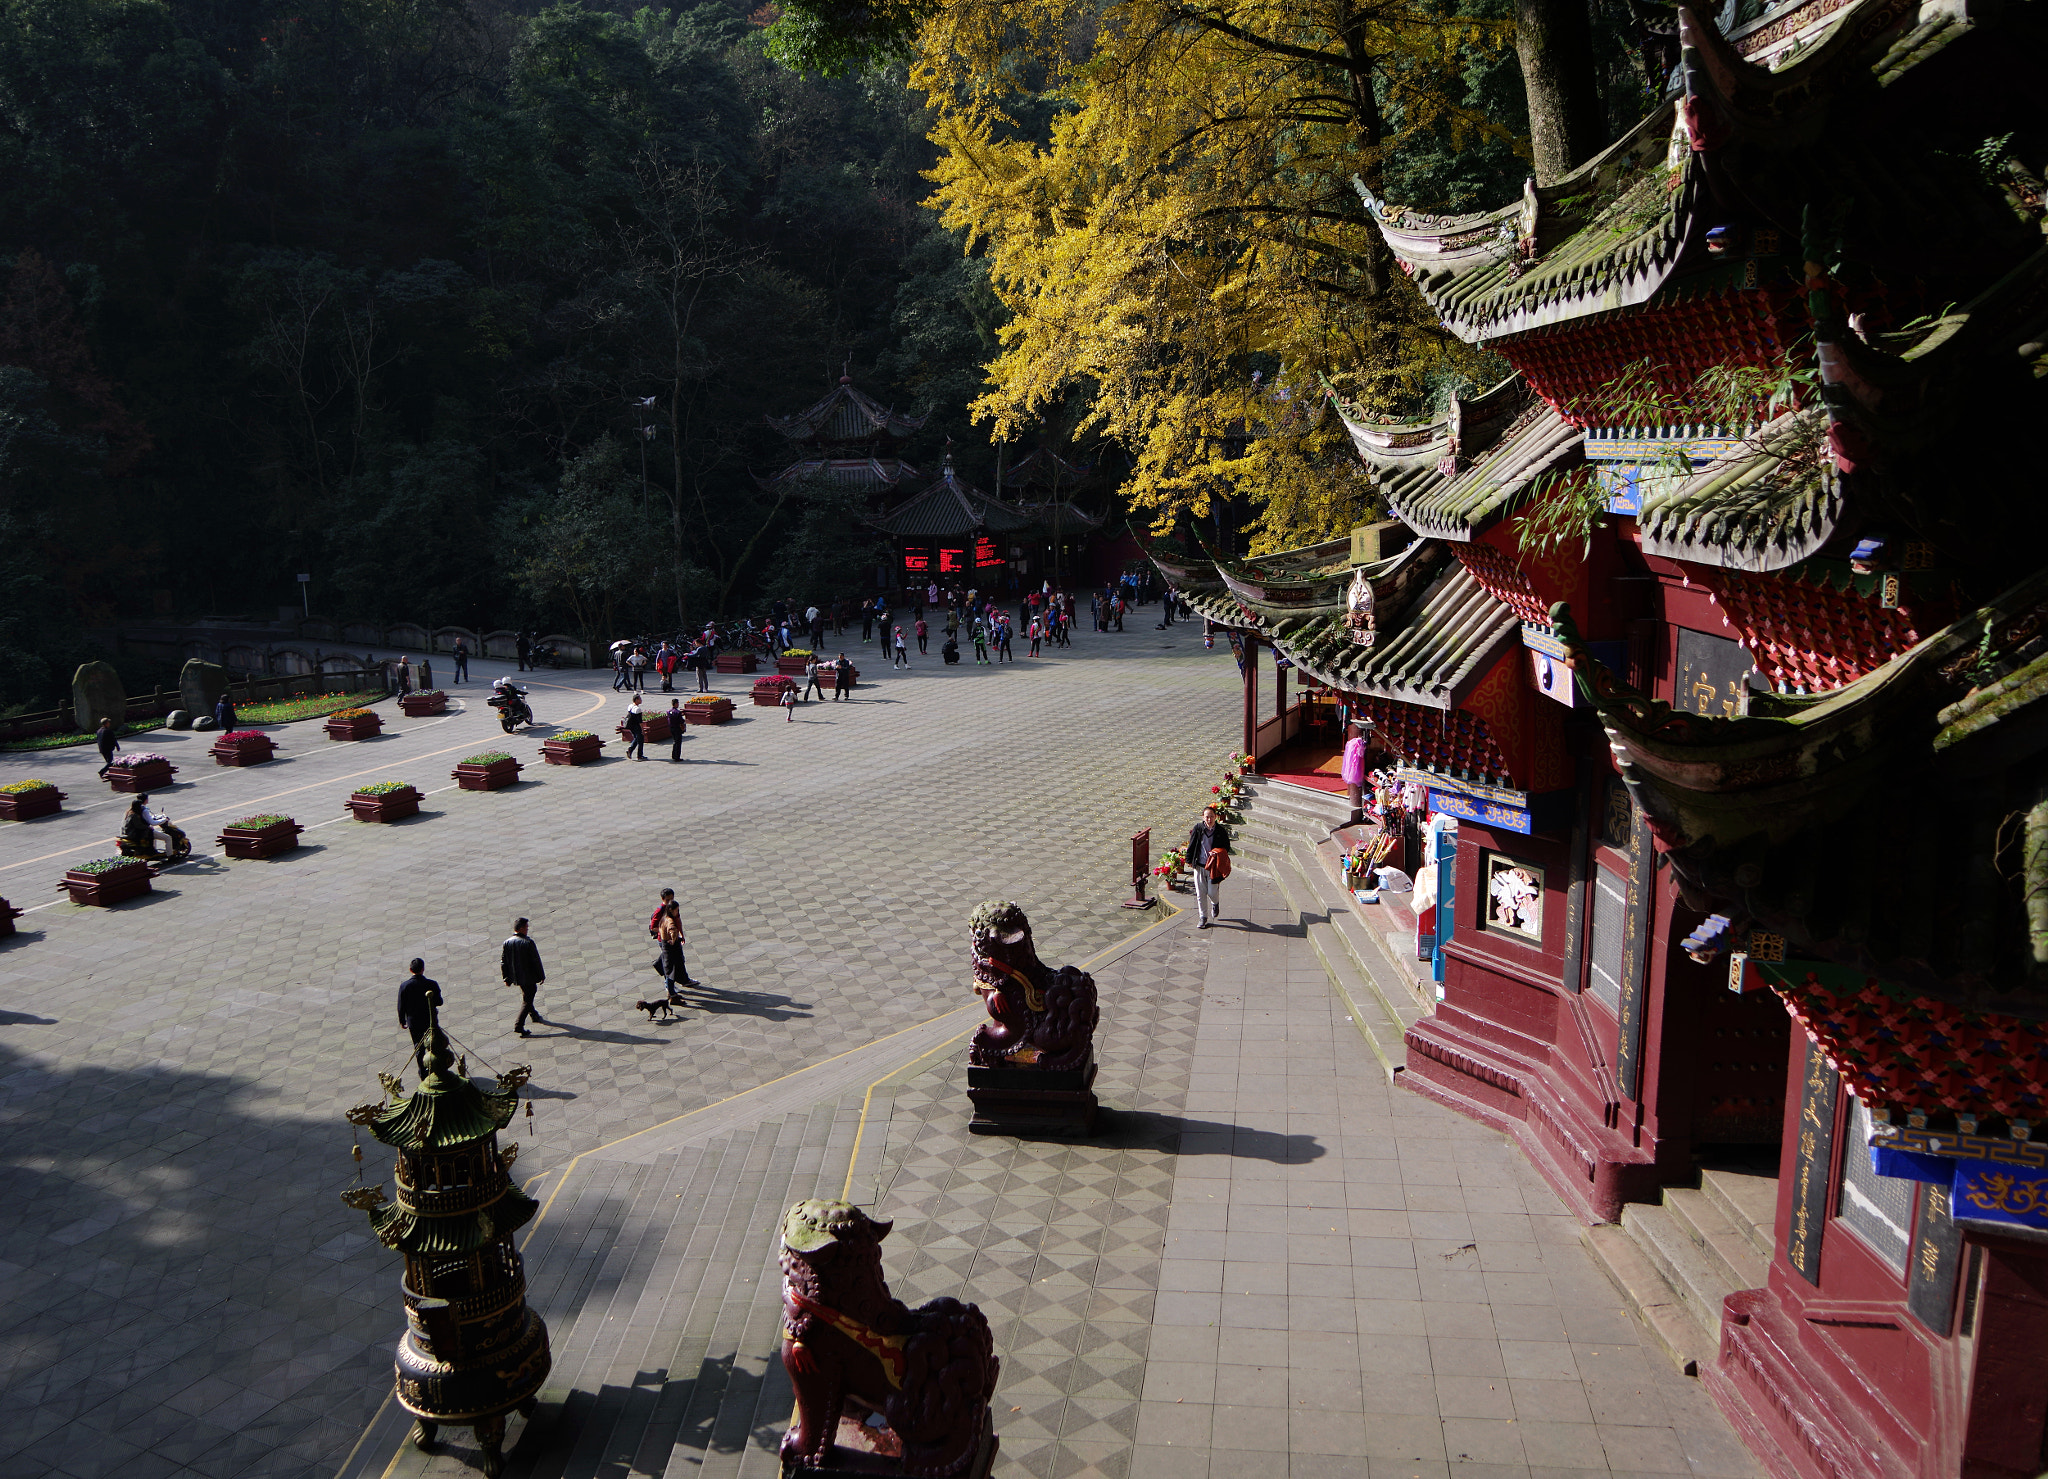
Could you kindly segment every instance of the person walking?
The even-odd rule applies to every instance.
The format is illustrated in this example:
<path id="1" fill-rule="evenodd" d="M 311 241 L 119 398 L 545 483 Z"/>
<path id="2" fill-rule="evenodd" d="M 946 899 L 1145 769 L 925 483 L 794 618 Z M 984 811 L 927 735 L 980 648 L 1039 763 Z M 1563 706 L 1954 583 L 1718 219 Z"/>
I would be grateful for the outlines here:
<path id="1" fill-rule="evenodd" d="M 906 640 L 902 627 L 898 625 L 893 630 L 893 650 L 892 667 L 908 668 Z"/>
<path id="2" fill-rule="evenodd" d="M 817 698 L 823 699 L 824 693 L 819 677 L 821 666 L 820 660 L 815 651 L 807 658 L 805 666 L 807 683 L 802 696 L 807 701 L 815 694 Z"/>
<path id="3" fill-rule="evenodd" d="M 998 661 L 1014 661 L 1012 646 L 1012 630 L 1008 616 L 1006 611 L 999 619 L 997 625 Z"/>
<path id="4" fill-rule="evenodd" d="M 113 762 L 114 754 L 120 747 L 113 719 L 109 716 L 102 716 L 96 727 L 95 742 L 103 761 L 98 773 L 101 778 L 105 777 Z"/>
<path id="5" fill-rule="evenodd" d="M 686 730 L 686 716 L 682 708 L 680 699 L 672 696 L 667 715 L 670 727 L 671 753 L 670 758 L 672 762 L 679 762 L 681 758 L 680 749 Z"/>
<path id="6" fill-rule="evenodd" d="M 469 652 L 465 638 L 457 636 L 452 653 L 454 664 L 454 683 L 461 684 L 467 680 Z"/>
<path id="7" fill-rule="evenodd" d="M 519 671 L 529 671 L 530 667 L 532 644 L 526 633 L 523 631 L 518 634 L 515 644 L 515 653 Z"/>
<path id="8" fill-rule="evenodd" d="M 664 976 L 668 997 L 672 1002 L 682 1000 L 678 986 L 697 986 L 702 984 L 688 976 L 684 948 L 686 937 L 680 922 L 680 910 L 673 888 L 663 888 L 661 892 L 661 901 L 650 922 L 650 933 L 658 942 L 660 949 L 659 965 Z"/>
<path id="9" fill-rule="evenodd" d="M 522 1037 L 531 1036 L 526 1027 L 527 1020 L 553 1026 L 539 1013 L 535 998 L 538 989 L 545 981 L 545 971 L 537 946 L 528 934 L 529 922 L 524 916 L 513 920 L 511 935 L 503 942 L 501 950 L 501 973 L 506 987 L 516 987 L 521 993 L 522 1005 L 515 1022 L 515 1032 Z"/>
<path id="10" fill-rule="evenodd" d="M 1029 642 L 1027 655 L 1036 657 L 1041 655 L 1041 638 L 1042 634 L 1041 619 L 1034 613 L 1028 628 L 1028 638 Z"/>
<path id="11" fill-rule="evenodd" d="M 1228 876 L 1232 839 L 1228 827 L 1222 824 L 1216 806 L 1204 807 L 1201 820 L 1191 828 L 1186 855 L 1195 883 L 1199 919 L 1198 928 L 1206 929 L 1220 912 L 1220 883 Z M 1221 854 L 1221 862 L 1212 862 L 1212 854 Z"/>
<path id="12" fill-rule="evenodd" d="M 927 642 L 929 629 L 926 621 L 921 616 L 915 623 L 914 629 L 918 648 L 920 655 L 928 655 L 928 650 Z"/>
<path id="13" fill-rule="evenodd" d="M 646 670 L 649 664 L 649 658 L 644 648 L 636 646 L 629 659 L 631 674 L 631 686 L 636 693 L 644 690 L 644 681 Z"/>
<path id="14" fill-rule="evenodd" d="M 412 690 L 412 673 L 409 657 L 402 655 L 396 667 L 397 676 L 398 692 L 401 697 L 409 694 Z"/>
<path id="15" fill-rule="evenodd" d="M 438 983 L 424 976 L 424 959 L 415 957 L 409 963 L 410 974 L 402 981 L 397 997 L 397 1012 L 399 1023 L 409 1034 L 413 1042 L 415 1059 L 423 1078 L 426 1072 L 423 1061 L 428 1032 L 434 1018 L 428 1007 L 438 1008 L 444 1004 Z"/>
<path id="16" fill-rule="evenodd" d="M 644 712 L 641 695 L 636 692 L 629 705 L 624 722 L 628 738 L 627 758 L 645 761 Z"/>
<path id="17" fill-rule="evenodd" d="M 232 730 L 237 726 L 237 716 L 231 697 L 225 689 L 215 705 L 214 717 L 217 729 L 225 733 Z"/>
<path id="18" fill-rule="evenodd" d="M 785 683 L 780 690 L 779 702 L 785 711 L 786 722 L 793 722 L 794 710 L 797 703 L 797 688 L 793 680 Z"/>
<path id="19" fill-rule="evenodd" d="M 715 668 L 716 657 L 714 645 L 708 640 L 699 644 L 694 656 L 693 665 L 697 671 L 698 692 L 705 693 L 710 691 L 709 674 Z"/>
<path id="20" fill-rule="evenodd" d="M 971 632 L 975 653 L 976 665 L 987 665 L 989 661 L 988 646 L 988 639 L 983 619 L 977 615 L 973 620 Z"/>
<path id="21" fill-rule="evenodd" d="M 839 701 L 843 698 L 850 701 L 852 682 L 852 668 L 846 654 L 842 652 L 839 656 L 835 665 L 835 678 L 834 701 Z"/>
<path id="22" fill-rule="evenodd" d="M 875 614 L 875 608 L 864 601 L 861 606 L 862 626 L 862 643 L 872 639 Z"/>

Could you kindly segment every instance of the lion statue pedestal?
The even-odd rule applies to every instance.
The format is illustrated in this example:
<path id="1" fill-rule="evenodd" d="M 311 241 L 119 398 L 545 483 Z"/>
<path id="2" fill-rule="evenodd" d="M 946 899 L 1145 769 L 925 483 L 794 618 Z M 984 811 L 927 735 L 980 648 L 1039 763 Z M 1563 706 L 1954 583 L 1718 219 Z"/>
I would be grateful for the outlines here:
<path id="1" fill-rule="evenodd" d="M 783 1361 L 796 1395 L 795 1418 L 780 1447 L 784 1479 L 847 1474 L 900 1476 L 904 1479 L 987 1479 L 999 1446 L 989 1406 L 999 1371 L 989 1324 L 976 1306 L 941 1297 L 912 1310 L 890 1296 L 881 1268 L 880 1243 L 893 1228 L 843 1201 L 808 1200 L 791 1207 L 782 1224 Z"/>
<path id="2" fill-rule="evenodd" d="M 1092 1040 L 1100 1017 L 1093 977 L 1069 965 L 1054 972 L 1037 958 L 1027 917 L 1015 902 L 991 900 L 977 907 L 970 919 L 974 953 L 974 982 L 990 1018 L 975 1035 L 969 1053 L 968 1092 L 975 1114 L 968 1127 L 972 1133 L 1084 1138 L 1093 1132 L 1099 1103 L 1091 1089 L 1097 1073 Z"/>

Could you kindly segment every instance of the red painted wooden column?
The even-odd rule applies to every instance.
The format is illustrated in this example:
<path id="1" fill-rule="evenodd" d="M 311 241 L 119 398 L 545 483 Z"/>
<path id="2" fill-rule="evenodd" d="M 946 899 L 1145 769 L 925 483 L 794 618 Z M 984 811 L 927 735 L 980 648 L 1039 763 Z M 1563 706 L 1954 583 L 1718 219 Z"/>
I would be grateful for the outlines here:
<path id="1" fill-rule="evenodd" d="M 1257 710 L 1257 653 L 1259 637 L 1255 634 L 1246 633 L 1243 640 L 1245 662 L 1242 675 L 1243 691 L 1243 753 L 1254 758 L 1255 766 L 1257 757 L 1256 738 L 1258 725 Z"/>
<path id="2" fill-rule="evenodd" d="M 1977 1336 L 1960 1479 L 2031 1479 L 2042 1471 L 2044 1434 L 2048 1434 L 2048 1361 L 2042 1360 L 2043 1332 L 2048 1330 L 2048 1249 L 2003 1239 L 1985 1243 L 1985 1265 L 1977 1314 Z"/>

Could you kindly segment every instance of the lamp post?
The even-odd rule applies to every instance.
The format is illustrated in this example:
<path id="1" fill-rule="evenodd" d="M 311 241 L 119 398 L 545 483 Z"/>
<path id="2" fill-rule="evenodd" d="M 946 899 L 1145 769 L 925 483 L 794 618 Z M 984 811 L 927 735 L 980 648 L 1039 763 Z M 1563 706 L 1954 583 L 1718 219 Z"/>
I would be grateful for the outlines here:
<path id="1" fill-rule="evenodd" d="M 310 573 L 300 573 L 295 577 L 301 588 L 302 598 L 302 609 L 306 618 L 310 619 L 309 586 L 311 578 Z"/>

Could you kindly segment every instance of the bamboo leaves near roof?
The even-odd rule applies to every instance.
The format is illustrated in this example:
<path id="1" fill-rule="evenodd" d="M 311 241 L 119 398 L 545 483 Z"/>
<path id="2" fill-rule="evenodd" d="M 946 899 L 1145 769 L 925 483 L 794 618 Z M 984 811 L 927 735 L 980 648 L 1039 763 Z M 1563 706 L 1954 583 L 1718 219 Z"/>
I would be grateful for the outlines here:
<path id="1" fill-rule="evenodd" d="M 1823 408 L 1813 407 L 1778 417 L 1731 454 L 1710 463 L 1689 478 L 1645 478 L 1638 522 L 1644 549 L 1652 554 L 1726 568 L 1763 572 L 1783 569 L 1814 555 L 1834 533 L 1844 509 L 1843 484 L 1826 450 L 1827 414 Z"/>

